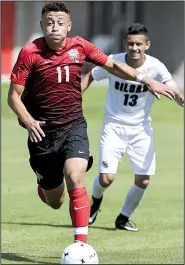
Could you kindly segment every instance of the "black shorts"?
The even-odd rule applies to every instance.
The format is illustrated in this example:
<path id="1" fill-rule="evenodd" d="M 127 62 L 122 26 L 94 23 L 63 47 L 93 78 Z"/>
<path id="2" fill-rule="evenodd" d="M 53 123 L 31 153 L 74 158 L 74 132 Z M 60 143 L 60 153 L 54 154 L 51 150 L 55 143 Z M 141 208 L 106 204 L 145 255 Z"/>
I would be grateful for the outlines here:
<path id="1" fill-rule="evenodd" d="M 63 181 L 63 170 L 64 164 L 67 159 L 77 157 L 86 159 L 89 161 L 87 171 L 90 169 L 93 163 L 93 159 L 89 152 L 89 142 L 87 132 L 87 124 L 85 120 L 83 122 L 68 131 L 59 131 L 48 133 L 42 141 L 38 143 L 32 143 L 29 137 L 28 141 L 28 145 L 30 156 L 30 164 L 33 170 L 37 176 L 37 183 L 41 185 L 42 188 L 48 190 L 53 189 L 61 185 Z"/>

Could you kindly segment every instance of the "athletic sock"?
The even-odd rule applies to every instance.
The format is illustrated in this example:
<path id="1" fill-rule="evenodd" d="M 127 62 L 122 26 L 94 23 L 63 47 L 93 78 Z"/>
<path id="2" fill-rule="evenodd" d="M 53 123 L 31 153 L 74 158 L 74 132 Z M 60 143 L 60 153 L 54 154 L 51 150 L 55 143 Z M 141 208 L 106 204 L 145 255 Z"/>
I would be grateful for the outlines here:
<path id="1" fill-rule="evenodd" d="M 99 180 L 99 176 L 97 176 L 94 180 L 92 194 L 93 197 L 98 199 L 102 197 L 104 192 L 107 188 L 102 187 Z"/>
<path id="2" fill-rule="evenodd" d="M 131 217 L 129 216 L 133 213 L 140 203 L 145 192 L 145 189 L 142 189 L 138 187 L 135 185 L 133 185 L 130 189 L 126 197 L 125 202 L 121 211 L 121 214 L 127 217 Z"/>
<path id="3" fill-rule="evenodd" d="M 119 220 L 124 220 L 126 222 L 130 219 L 126 216 L 120 213 L 118 217 L 116 218 Z"/>
<path id="4" fill-rule="evenodd" d="M 90 215 L 90 201 L 87 192 L 85 188 L 76 188 L 70 191 L 69 192 L 70 202 L 69 209 L 73 227 L 74 236 L 74 240 L 77 241 L 81 241 L 85 243 L 87 243 L 88 228 L 89 219 Z"/>

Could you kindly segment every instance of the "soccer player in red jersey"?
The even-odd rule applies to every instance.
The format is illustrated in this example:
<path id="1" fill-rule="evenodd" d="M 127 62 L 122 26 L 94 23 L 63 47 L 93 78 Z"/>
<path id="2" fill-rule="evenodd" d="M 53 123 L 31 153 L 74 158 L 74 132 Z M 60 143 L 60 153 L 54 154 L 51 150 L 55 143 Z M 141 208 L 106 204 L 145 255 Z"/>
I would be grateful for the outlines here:
<path id="1" fill-rule="evenodd" d="M 88 195 L 84 185 L 85 172 L 90 168 L 89 161 L 89 142 L 87 132 L 87 124 L 83 116 L 81 89 L 81 76 L 82 66 L 85 60 L 103 67 L 109 72 L 122 78 L 139 81 L 147 85 L 150 91 L 158 97 L 160 93 L 173 100 L 175 94 L 166 86 L 146 76 L 142 75 L 134 69 L 125 64 L 113 61 L 91 43 L 80 37 L 66 37 L 72 26 L 70 19 L 70 11 L 68 5 L 64 2 L 53 2 L 46 3 L 42 10 L 42 17 L 41 26 L 44 36 L 35 40 L 31 43 L 26 45 L 21 49 L 16 63 L 11 74 L 11 80 L 8 97 L 8 104 L 18 117 L 21 125 L 27 129 L 28 133 L 28 147 L 30 155 L 30 164 L 37 177 L 38 189 L 38 193 L 43 202 L 54 209 L 60 208 L 64 201 L 64 186 L 63 177 L 65 176 L 66 184 L 70 199 L 70 204 L 69 209 L 74 230 L 74 240 L 77 241 L 87 242 L 88 226 L 90 211 L 90 203 Z"/>

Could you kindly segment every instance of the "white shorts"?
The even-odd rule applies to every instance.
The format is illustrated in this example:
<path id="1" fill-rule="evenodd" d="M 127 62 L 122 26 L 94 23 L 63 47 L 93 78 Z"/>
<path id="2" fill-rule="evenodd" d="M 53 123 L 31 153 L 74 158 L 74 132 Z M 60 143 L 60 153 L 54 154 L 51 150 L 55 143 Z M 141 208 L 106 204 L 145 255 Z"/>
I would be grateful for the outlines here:
<path id="1" fill-rule="evenodd" d="M 100 143 L 99 166 L 99 173 L 109 173 L 116 174 L 119 162 L 120 162 L 124 154 L 127 153 L 129 157 L 130 161 L 134 174 L 143 175 L 155 175 L 155 156 L 154 147 L 153 130 L 150 126 L 146 127 L 132 127 L 120 125 L 112 123 L 108 123 L 103 126 L 102 131 Z"/>

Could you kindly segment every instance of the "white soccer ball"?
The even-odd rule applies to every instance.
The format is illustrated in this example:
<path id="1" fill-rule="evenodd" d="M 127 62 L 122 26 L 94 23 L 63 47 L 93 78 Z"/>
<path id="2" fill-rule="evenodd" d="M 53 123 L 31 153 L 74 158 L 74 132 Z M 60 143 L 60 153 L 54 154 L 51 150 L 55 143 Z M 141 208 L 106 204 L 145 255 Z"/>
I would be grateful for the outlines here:
<path id="1" fill-rule="evenodd" d="M 61 264 L 99 264 L 98 256 L 96 252 L 93 248 L 93 247 L 88 244 L 79 242 L 77 242 L 68 246 L 64 251 L 61 258 Z"/>

